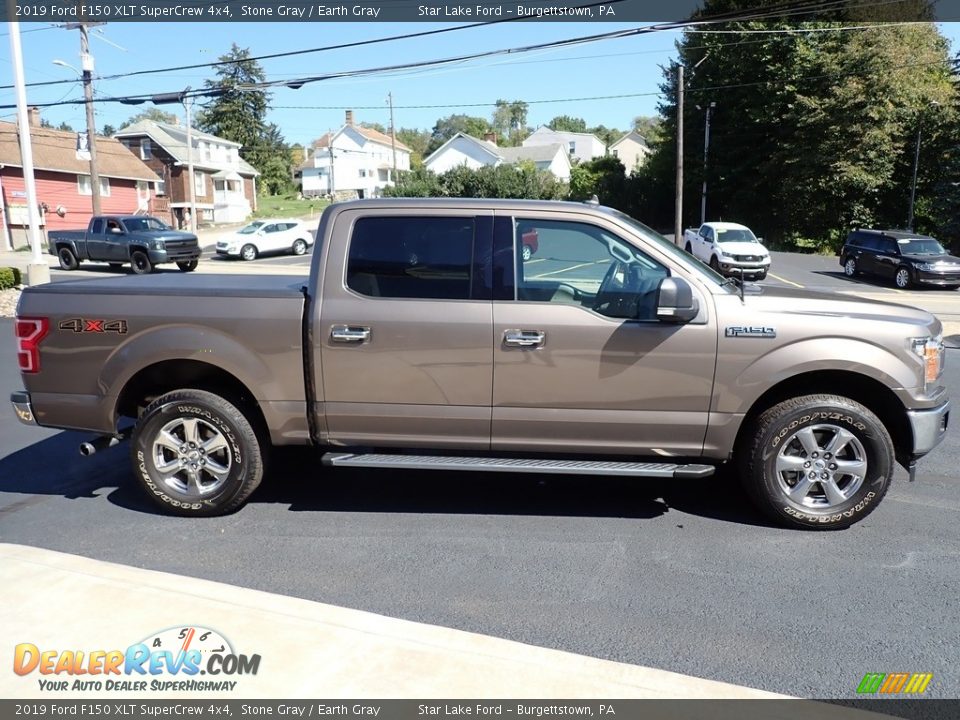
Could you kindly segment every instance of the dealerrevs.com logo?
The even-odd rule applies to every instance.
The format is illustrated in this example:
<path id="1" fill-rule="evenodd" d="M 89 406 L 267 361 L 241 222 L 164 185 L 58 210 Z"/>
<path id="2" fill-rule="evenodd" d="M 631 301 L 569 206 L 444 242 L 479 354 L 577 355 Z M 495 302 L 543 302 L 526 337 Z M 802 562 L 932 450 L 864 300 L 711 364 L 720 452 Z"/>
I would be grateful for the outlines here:
<path id="1" fill-rule="evenodd" d="M 40 675 L 37 680 L 42 691 L 233 691 L 239 682 L 234 677 L 257 674 L 261 659 L 259 654 L 236 654 L 230 641 L 214 630 L 197 625 L 164 629 L 122 649 L 102 650 L 48 649 L 26 642 L 15 645 L 13 671 L 20 676 Z"/>

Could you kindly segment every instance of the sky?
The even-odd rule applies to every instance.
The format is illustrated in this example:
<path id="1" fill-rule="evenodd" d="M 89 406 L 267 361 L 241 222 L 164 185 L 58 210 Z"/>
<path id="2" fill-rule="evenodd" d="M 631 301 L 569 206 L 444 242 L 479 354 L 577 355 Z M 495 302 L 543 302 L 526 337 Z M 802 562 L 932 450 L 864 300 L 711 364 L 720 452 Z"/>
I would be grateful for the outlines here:
<path id="1" fill-rule="evenodd" d="M 589 126 L 600 125 L 627 130 L 637 115 L 656 115 L 661 71 L 676 55 L 678 32 L 670 31 L 478 60 L 447 67 L 398 72 L 366 78 L 326 80 L 297 89 L 274 89 L 267 120 L 277 124 L 289 143 L 307 143 L 344 123 L 344 109 L 354 109 L 355 120 L 389 125 L 388 94 L 392 92 L 396 127 L 432 128 L 437 119 L 458 112 L 490 118 L 496 99 L 528 101 L 528 126 L 537 127 L 562 114 L 583 118 Z M 312 48 L 460 25 L 465 23 L 337 23 L 333 22 L 265 23 L 124 22 L 107 24 L 91 31 L 91 51 L 95 60 L 95 77 L 138 70 L 217 61 L 234 43 L 256 55 Z M 570 38 L 641 26 L 634 24 L 539 21 L 476 27 L 430 37 L 261 61 L 268 79 L 276 80 L 440 58 Z M 79 68 L 79 32 L 37 23 L 22 23 L 21 36 L 26 82 L 69 79 L 77 73 L 52 62 L 58 59 Z M 95 81 L 95 97 L 171 92 L 203 86 L 203 80 L 215 78 L 213 69 L 175 71 L 126 79 Z M 82 85 L 75 83 L 26 89 L 29 104 L 82 98 Z M 135 106 L 104 102 L 94 104 L 98 131 L 107 123 L 115 127 L 150 104 Z M 43 109 L 42 116 L 55 125 L 65 121 L 77 130 L 86 127 L 83 104 Z M 13 83 L 8 29 L 0 26 L 0 86 Z M 956 52 L 960 38 L 960 23 L 944 23 L 939 26 Z M 15 103 L 14 90 L 0 90 L 0 106 Z M 0 119 L 13 120 L 14 110 L 0 110 Z M 162 109 L 183 114 L 181 105 L 164 105 Z"/>

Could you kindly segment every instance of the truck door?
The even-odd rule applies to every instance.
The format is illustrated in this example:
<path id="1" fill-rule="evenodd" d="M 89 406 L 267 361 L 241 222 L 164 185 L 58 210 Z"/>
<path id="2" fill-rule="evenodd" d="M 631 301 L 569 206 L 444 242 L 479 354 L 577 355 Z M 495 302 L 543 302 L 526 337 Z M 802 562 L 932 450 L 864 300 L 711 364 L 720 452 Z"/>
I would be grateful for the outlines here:
<path id="1" fill-rule="evenodd" d="M 87 231 L 83 249 L 78 247 L 79 252 L 78 256 L 80 259 L 101 260 L 106 259 L 106 240 L 104 233 L 105 218 L 97 217 L 92 219 Z"/>
<path id="2" fill-rule="evenodd" d="M 326 253 L 319 323 L 315 325 L 315 345 L 320 351 L 323 401 L 317 411 L 330 442 L 344 445 L 417 446 L 485 449 L 489 448 L 492 382 L 492 307 L 489 278 L 484 281 L 482 264 L 489 259 L 492 245 L 492 212 L 431 210 L 428 215 L 413 209 L 342 211 L 335 218 Z"/>
<path id="3" fill-rule="evenodd" d="M 716 359 L 717 331 L 705 294 L 700 297 L 701 317 L 687 324 L 669 324 L 656 320 L 657 287 L 661 279 L 672 274 L 667 260 L 630 243 L 619 226 L 587 215 L 581 222 L 531 214 L 521 217 L 496 219 L 495 255 L 502 246 L 510 249 L 516 259 L 516 287 L 507 294 L 513 299 L 494 301 L 494 368 L 492 446 L 494 450 L 619 453 L 645 455 L 699 455 L 704 441 Z M 540 247 L 537 257 L 525 262 L 517 252 L 518 233 L 525 228 L 537 229 Z"/>
<path id="4" fill-rule="evenodd" d="M 126 229 L 121 221 L 116 218 L 105 218 L 104 249 L 103 253 L 99 259 L 111 262 L 125 262 L 129 260 L 130 253 L 129 248 L 129 236 Z"/>

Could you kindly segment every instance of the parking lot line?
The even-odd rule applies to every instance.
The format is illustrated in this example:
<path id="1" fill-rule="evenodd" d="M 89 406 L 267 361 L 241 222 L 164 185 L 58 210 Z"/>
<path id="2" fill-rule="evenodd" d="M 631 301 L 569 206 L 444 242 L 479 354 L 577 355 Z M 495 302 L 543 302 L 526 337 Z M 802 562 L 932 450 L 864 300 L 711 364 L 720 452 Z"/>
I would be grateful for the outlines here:
<path id="1" fill-rule="evenodd" d="M 596 263 L 594 261 L 583 263 L 556 270 L 540 274 L 530 279 L 538 279 L 553 275 L 562 273 L 596 264 Z"/>
<path id="2" fill-rule="evenodd" d="M 772 273 L 767 273 L 772 277 L 780 281 L 799 288 L 803 288 L 803 285 L 787 279 Z"/>

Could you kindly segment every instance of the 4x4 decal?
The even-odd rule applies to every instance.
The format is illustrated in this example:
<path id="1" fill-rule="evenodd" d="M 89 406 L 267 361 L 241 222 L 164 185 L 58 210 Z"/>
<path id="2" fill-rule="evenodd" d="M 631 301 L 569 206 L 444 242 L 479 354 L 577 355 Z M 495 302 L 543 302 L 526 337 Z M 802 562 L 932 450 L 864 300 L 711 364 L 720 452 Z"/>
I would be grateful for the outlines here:
<path id="1" fill-rule="evenodd" d="M 114 332 L 120 334 L 126 334 L 128 331 L 126 320 L 112 320 L 81 318 L 72 318 L 60 322 L 58 326 L 59 330 L 64 331 L 72 331 L 78 333 L 97 333 Z"/>

